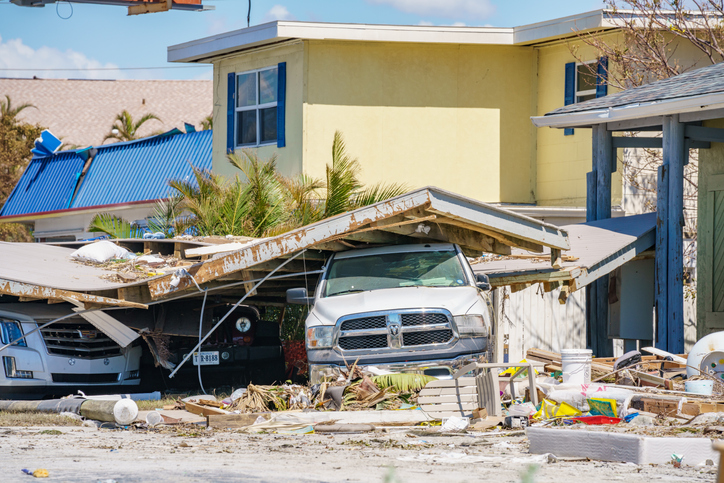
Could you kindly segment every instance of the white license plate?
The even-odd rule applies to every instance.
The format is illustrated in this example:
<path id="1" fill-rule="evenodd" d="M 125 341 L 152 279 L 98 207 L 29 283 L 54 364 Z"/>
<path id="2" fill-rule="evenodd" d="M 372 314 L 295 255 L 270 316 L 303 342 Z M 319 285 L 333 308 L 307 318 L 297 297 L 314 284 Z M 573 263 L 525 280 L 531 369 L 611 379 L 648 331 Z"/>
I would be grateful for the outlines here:
<path id="1" fill-rule="evenodd" d="M 193 365 L 219 365 L 219 351 L 206 351 L 204 352 L 198 352 L 193 354 Z"/>

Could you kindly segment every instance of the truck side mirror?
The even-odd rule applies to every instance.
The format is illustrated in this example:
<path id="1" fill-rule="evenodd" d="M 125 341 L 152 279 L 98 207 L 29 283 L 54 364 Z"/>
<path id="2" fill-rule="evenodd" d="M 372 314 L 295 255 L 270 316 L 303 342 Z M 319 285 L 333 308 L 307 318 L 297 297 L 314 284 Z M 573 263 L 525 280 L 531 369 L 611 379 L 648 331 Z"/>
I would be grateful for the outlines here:
<path id="1" fill-rule="evenodd" d="M 295 304 L 308 305 L 313 303 L 313 297 L 308 296 L 306 288 L 294 288 L 286 290 L 286 299 L 287 303 L 291 304 Z"/>
<path id="2" fill-rule="evenodd" d="M 489 281 L 489 277 L 485 274 L 479 273 L 477 274 L 476 275 L 476 284 L 478 288 L 485 291 L 489 291 L 491 290 L 491 286 Z"/>

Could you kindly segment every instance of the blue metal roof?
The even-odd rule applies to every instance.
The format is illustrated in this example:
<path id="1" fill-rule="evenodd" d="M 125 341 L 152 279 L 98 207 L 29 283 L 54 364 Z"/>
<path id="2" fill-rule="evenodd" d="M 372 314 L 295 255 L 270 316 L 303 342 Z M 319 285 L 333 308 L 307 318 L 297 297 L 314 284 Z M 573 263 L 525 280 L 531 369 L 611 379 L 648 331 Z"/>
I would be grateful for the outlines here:
<path id="1" fill-rule="evenodd" d="M 73 209 L 154 200 L 168 197 L 173 191 L 168 185 L 168 181 L 174 179 L 187 179 L 195 182 L 191 165 L 203 169 L 211 169 L 212 131 L 208 130 L 184 134 L 176 130 L 166 134 L 129 142 L 100 146 L 69 207 L 68 203 L 75 189 L 77 176 L 82 171 L 85 161 L 74 151 L 60 152 L 53 156 L 33 159 L 0 212 L 0 216 L 20 215 L 66 209 Z"/>
<path id="2" fill-rule="evenodd" d="M 77 180 L 86 162 L 74 151 L 60 152 L 56 156 L 32 159 L 22 176 L 0 211 L 0 216 L 7 216 L 67 209 L 75 188 Z"/>

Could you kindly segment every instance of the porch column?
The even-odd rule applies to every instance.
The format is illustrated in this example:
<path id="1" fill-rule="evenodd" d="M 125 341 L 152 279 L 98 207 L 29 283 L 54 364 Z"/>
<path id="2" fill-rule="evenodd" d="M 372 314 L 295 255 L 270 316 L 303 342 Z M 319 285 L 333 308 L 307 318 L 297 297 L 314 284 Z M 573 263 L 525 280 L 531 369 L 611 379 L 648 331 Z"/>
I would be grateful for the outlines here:
<path id="1" fill-rule="evenodd" d="M 587 221 L 591 221 L 611 218 L 611 177 L 614 153 L 613 148 L 612 135 L 605 124 L 592 126 L 592 172 L 587 175 Z M 613 344 L 608 335 L 608 276 L 603 276 L 587 288 L 587 320 L 590 346 L 596 356 L 605 357 L 613 355 Z"/>
<path id="2" fill-rule="evenodd" d="M 684 353 L 683 290 L 683 185 L 684 165 L 687 160 L 688 152 L 685 143 L 685 125 L 679 121 L 679 115 L 673 115 L 664 126 L 663 136 L 664 158 L 664 163 L 668 165 L 667 242 L 667 309 L 668 313 L 667 322 L 668 327 L 667 350 L 676 354 Z"/>

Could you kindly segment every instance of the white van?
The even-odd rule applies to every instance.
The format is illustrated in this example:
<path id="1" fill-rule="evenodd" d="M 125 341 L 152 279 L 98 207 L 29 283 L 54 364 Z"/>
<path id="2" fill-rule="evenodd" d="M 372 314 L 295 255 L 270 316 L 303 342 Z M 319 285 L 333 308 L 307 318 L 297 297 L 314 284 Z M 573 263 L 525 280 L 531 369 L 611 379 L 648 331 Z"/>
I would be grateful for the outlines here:
<path id="1" fill-rule="evenodd" d="M 127 392 L 140 384 L 140 361 L 142 348 L 138 340 L 127 347 L 123 348 L 80 316 L 74 315 L 29 335 L 24 339 L 0 352 L 2 367 L 0 371 L 0 397 L 4 399 L 24 399 L 68 395 L 81 390 L 87 393 Z M 73 312 L 70 304 L 28 303 L 0 303 L 0 342 L 4 345 L 16 340 L 45 323 Z"/>

